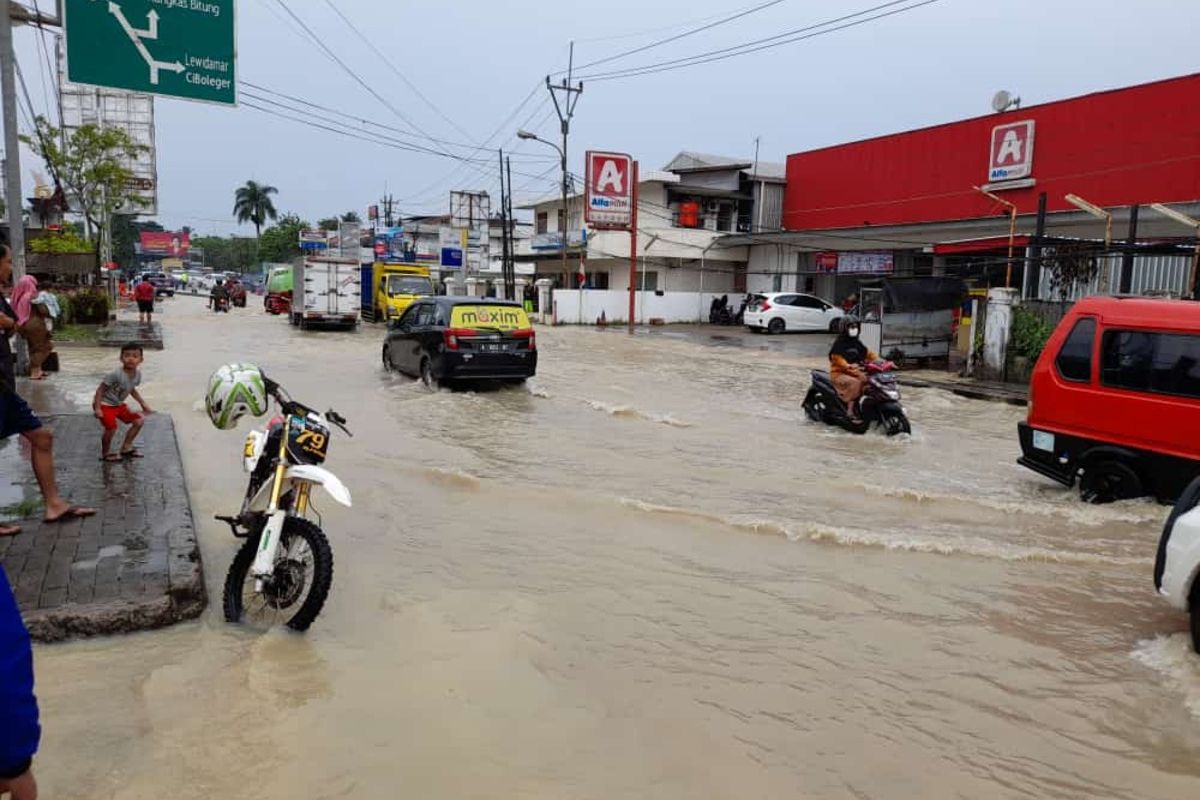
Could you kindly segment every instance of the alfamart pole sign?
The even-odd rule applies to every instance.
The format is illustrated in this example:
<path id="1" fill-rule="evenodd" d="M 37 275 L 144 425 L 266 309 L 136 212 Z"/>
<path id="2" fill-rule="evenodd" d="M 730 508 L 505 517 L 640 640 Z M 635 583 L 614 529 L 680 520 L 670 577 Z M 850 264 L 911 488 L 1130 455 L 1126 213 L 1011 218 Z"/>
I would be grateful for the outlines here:
<path id="1" fill-rule="evenodd" d="M 622 230 L 630 228 L 633 221 L 633 158 L 628 154 L 594 151 L 586 151 L 586 193 L 585 220 L 590 227 Z"/>
<path id="2" fill-rule="evenodd" d="M 224 104 L 236 104 L 236 49 L 234 0 L 64 0 L 64 20 L 68 80 L 72 82 Z"/>

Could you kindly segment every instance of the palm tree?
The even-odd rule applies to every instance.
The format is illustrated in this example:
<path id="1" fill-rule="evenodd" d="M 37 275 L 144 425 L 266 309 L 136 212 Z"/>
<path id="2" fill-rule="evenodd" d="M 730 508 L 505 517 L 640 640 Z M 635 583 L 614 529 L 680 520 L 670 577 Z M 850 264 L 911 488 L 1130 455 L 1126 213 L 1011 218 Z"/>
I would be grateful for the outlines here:
<path id="1" fill-rule="evenodd" d="M 244 186 L 238 188 L 235 193 L 235 205 L 233 211 L 238 223 L 252 222 L 256 229 L 256 238 L 260 238 L 262 225 L 269 219 L 274 221 L 277 217 L 277 212 L 271 199 L 271 195 L 277 194 L 277 188 L 267 185 L 262 185 L 250 179 Z"/>

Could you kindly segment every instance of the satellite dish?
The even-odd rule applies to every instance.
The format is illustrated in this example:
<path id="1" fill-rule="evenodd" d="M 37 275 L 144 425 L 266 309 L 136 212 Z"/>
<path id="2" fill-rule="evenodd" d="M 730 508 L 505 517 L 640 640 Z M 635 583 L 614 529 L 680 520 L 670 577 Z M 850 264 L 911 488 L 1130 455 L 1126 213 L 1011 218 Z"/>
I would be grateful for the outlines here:
<path id="1" fill-rule="evenodd" d="M 1020 103 L 1020 98 L 1014 98 L 1011 93 L 1005 90 L 1000 90 L 994 96 L 992 102 L 993 109 L 997 112 L 1003 112 L 1007 110 L 1011 107 L 1019 107 Z"/>

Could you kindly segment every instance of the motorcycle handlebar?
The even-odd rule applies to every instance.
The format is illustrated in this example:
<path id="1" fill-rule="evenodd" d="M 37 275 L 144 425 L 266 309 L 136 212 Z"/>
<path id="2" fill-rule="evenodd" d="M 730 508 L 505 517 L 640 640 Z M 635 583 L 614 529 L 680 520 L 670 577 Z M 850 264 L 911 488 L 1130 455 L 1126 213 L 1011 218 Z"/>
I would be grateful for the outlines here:
<path id="1" fill-rule="evenodd" d="M 301 416 L 305 416 L 314 410 L 292 399 L 280 385 L 263 374 L 264 387 L 268 394 L 278 402 L 285 413 Z M 339 428 L 349 436 L 353 437 L 352 433 L 348 428 L 346 418 L 331 408 L 324 416 L 326 420 Z"/>

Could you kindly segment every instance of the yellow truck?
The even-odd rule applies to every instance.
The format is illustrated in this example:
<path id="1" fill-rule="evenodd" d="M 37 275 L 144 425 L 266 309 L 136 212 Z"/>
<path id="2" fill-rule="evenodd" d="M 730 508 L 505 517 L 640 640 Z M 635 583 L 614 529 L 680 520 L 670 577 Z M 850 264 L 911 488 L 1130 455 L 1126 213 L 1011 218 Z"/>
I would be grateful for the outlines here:
<path id="1" fill-rule="evenodd" d="M 361 283 L 363 316 L 378 322 L 386 322 L 401 315 L 419 297 L 435 295 L 435 289 L 428 266 L 377 262 L 372 265 L 363 265 Z"/>

